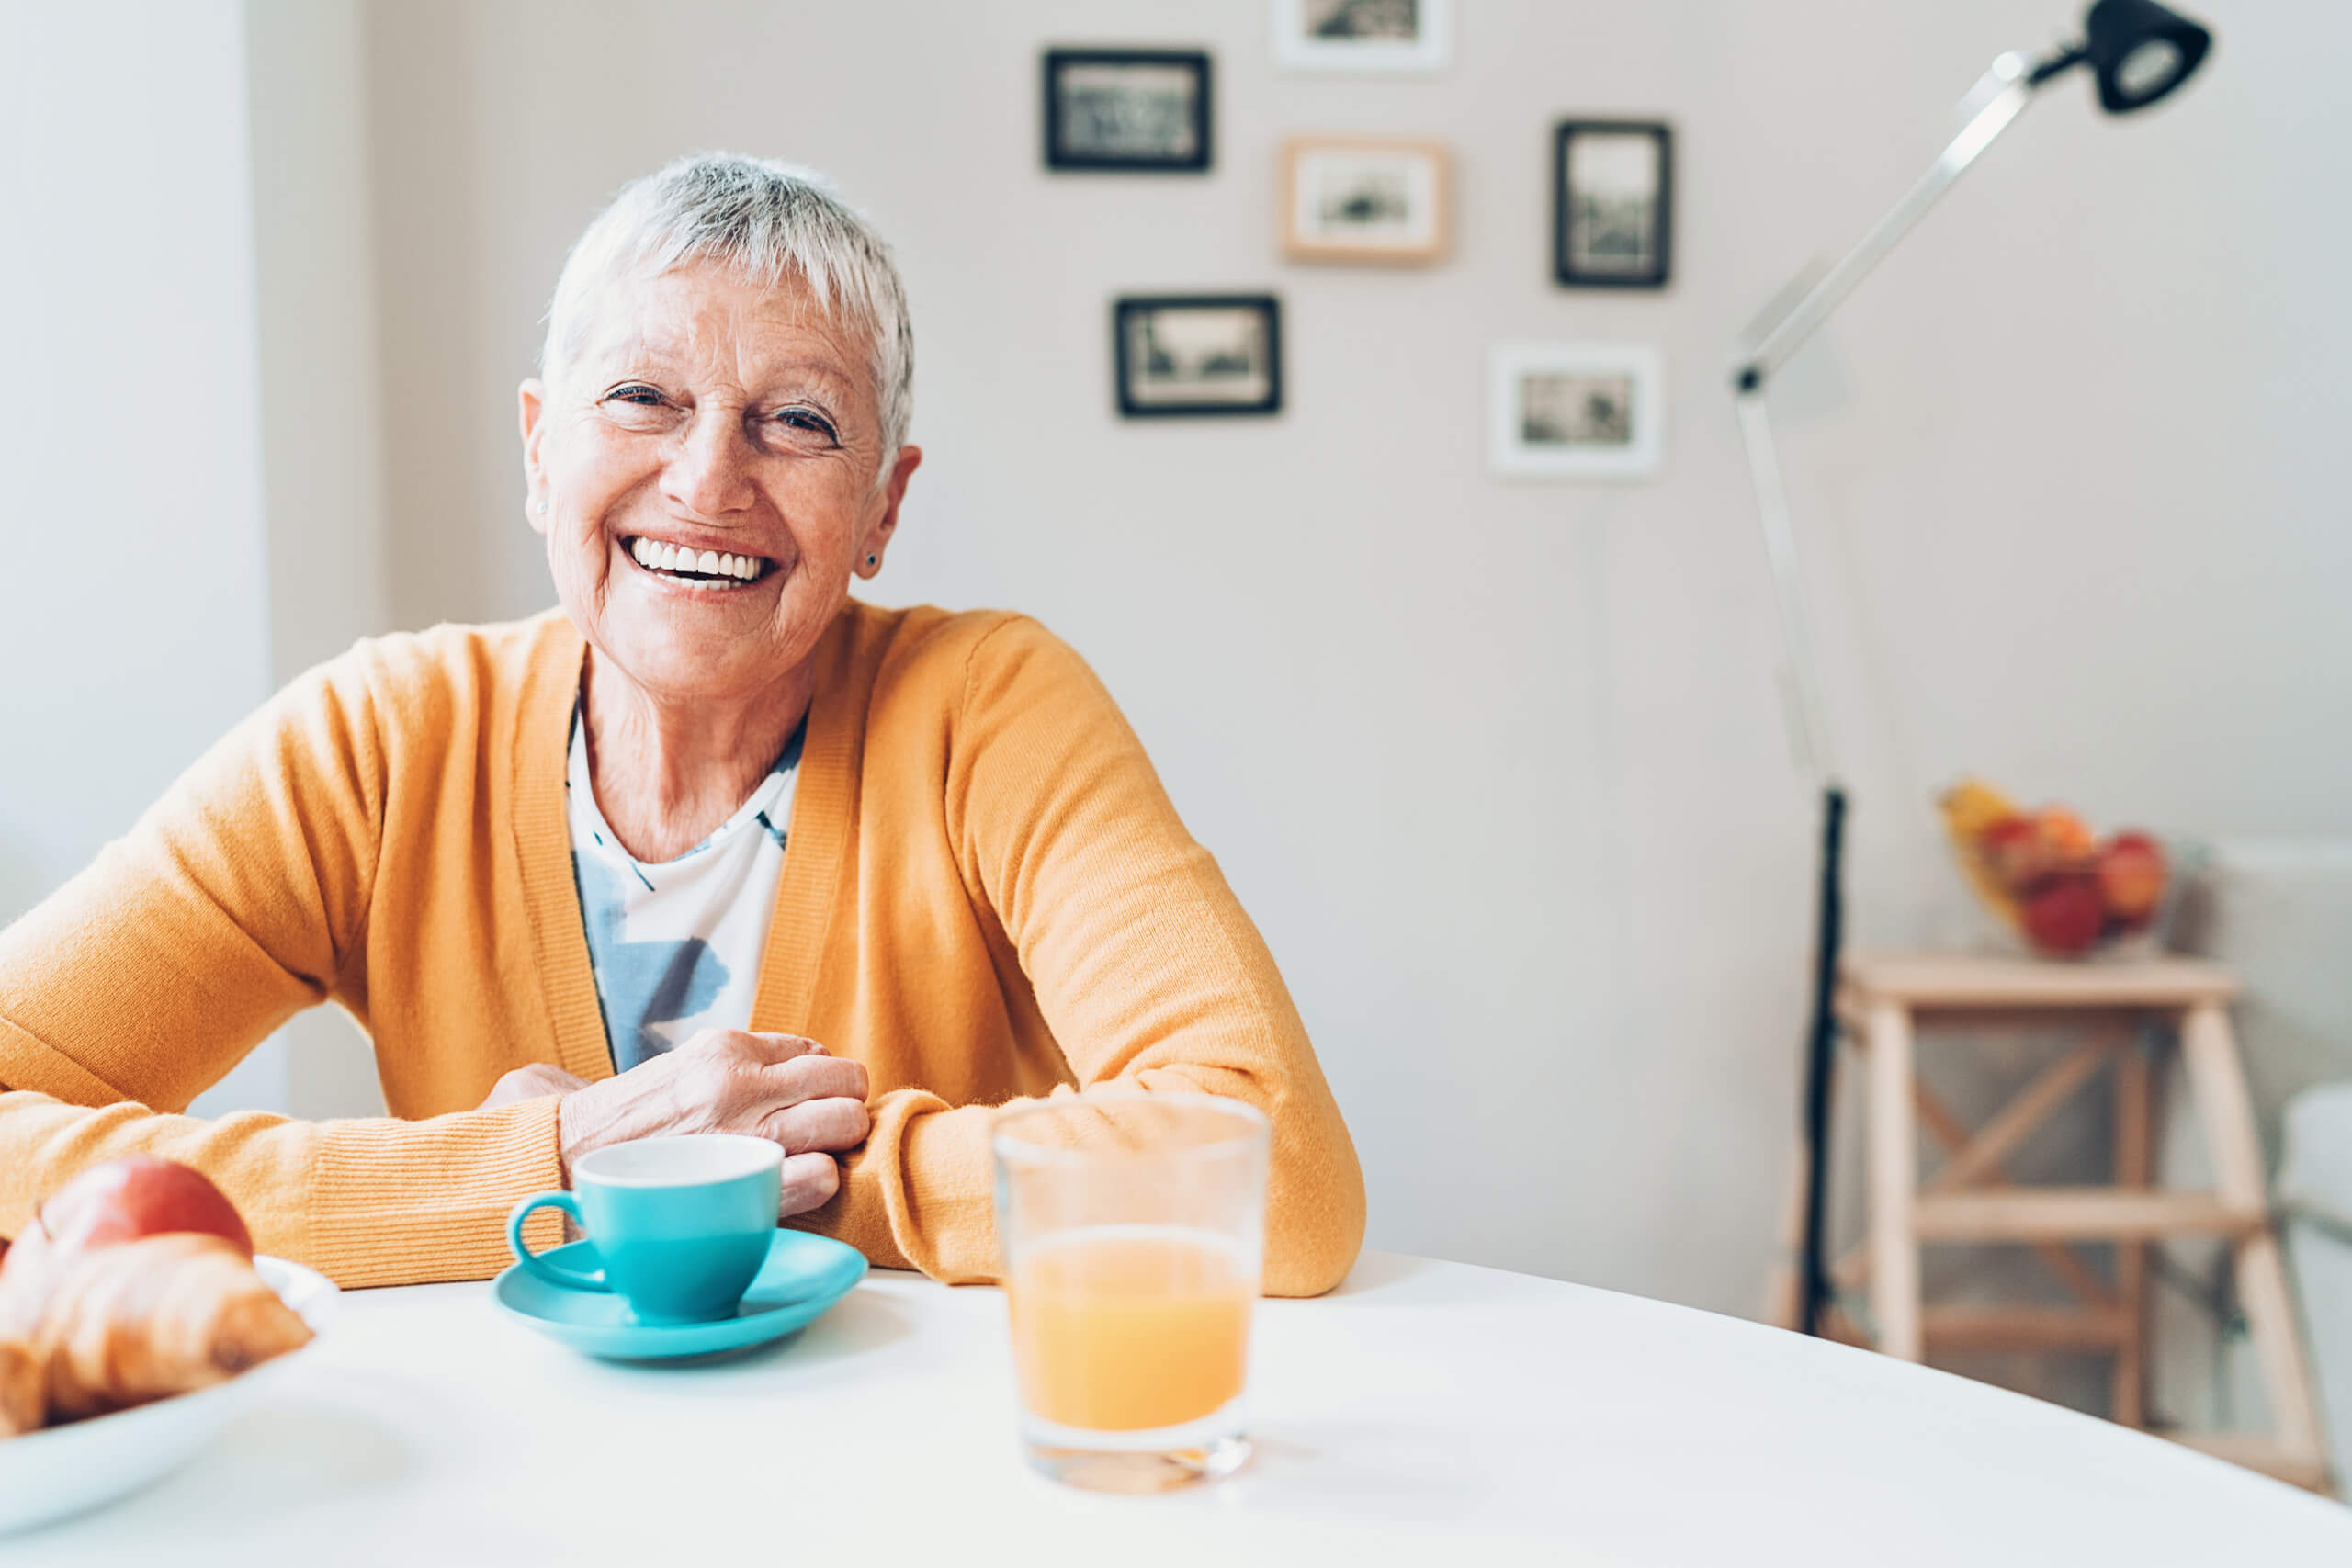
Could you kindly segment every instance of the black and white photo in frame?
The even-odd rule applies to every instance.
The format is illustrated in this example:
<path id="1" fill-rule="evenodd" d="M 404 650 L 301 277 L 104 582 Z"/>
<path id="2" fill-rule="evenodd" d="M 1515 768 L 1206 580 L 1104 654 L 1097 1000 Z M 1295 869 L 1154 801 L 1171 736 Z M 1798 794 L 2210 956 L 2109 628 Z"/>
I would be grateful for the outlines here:
<path id="1" fill-rule="evenodd" d="M 1436 142 L 1303 137 L 1283 149 L 1283 253 L 1294 260 L 1428 265 L 1442 258 L 1446 246 L 1449 194 L 1447 149 Z"/>
<path id="2" fill-rule="evenodd" d="M 1672 139 L 1670 128 L 1658 122 L 1567 121 L 1556 128 L 1554 180 L 1555 274 L 1558 282 L 1570 287 L 1662 288 L 1669 281 L 1672 192 Z"/>
<path id="3" fill-rule="evenodd" d="M 1654 346 L 1634 344 L 1522 344 L 1497 347 L 1490 360 L 1489 442 L 1491 465 L 1498 474 L 1519 478 L 1637 479 L 1656 474 L 1663 459 L 1665 404 L 1662 357 Z"/>
<path id="4" fill-rule="evenodd" d="M 1275 58 L 1283 68 L 1296 71 L 1390 73 L 1430 73 L 1445 66 L 1451 48 L 1452 0 L 1272 0 Z"/>
<path id="5" fill-rule="evenodd" d="M 1053 50 L 1044 55 L 1043 110 L 1046 164 L 1050 169 L 1125 172 L 1204 172 L 1212 163 L 1212 76 L 1210 56 L 1198 51 Z"/>
<path id="6" fill-rule="evenodd" d="M 1267 414 L 1280 412 L 1282 396 L 1279 303 L 1272 296 L 1260 295 L 1126 297 L 1115 301 L 1114 316 L 1114 367 L 1119 411 L 1127 416 Z"/>

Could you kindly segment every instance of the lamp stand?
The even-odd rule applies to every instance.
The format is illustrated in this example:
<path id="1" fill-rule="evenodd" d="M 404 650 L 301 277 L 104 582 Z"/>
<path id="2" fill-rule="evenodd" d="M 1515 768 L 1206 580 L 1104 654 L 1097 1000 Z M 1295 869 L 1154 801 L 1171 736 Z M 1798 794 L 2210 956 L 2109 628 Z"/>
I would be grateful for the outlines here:
<path id="1" fill-rule="evenodd" d="M 2034 64 L 2014 52 L 1996 60 L 1964 101 L 1965 124 L 1928 169 L 1849 252 L 1815 285 L 1757 332 L 1735 375 L 1736 404 L 1778 604 L 1791 679 L 1792 726 L 1801 767 L 1817 783 L 1822 808 L 1810 1025 L 1806 1034 L 1803 1109 L 1804 1189 L 1794 1325 L 1804 1332 L 1816 1335 L 1834 1290 L 1826 1267 L 1826 1154 L 1837 1042 L 1835 997 L 1843 938 L 1843 850 L 1849 796 L 1837 769 L 1814 652 L 1798 552 L 1782 487 L 1765 399 L 1769 379 L 2012 121 L 2042 83 L 2084 58 L 2071 50 Z"/>

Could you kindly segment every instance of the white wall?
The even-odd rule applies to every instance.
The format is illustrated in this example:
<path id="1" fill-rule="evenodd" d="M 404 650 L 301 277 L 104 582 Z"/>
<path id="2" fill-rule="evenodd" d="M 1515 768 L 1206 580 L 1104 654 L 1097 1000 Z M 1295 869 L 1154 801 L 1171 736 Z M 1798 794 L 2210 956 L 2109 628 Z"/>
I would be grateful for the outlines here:
<path id="1" fill-rule="evenodd" d="M 254 249 L 273 684 L 345 650 L 357 637 L 390 631 L 381 370 L 377 344 L 375 242 L 366 136 L 364 39 L 360 0 L 246 0 Z M 279 1032 L 288 1082 L 284 1111 L 311 1117 L 382 1114 L 383 1100 L 371 1048 L 347 1013 L 329 1007 L 298 1016 Z"/>
<path id="2" fill-rule="evenodd" d="M 0 513 L 0 663 L 10 671 L 0 718 L 0 922 L 28 907 L 125 829 L 181 768 L 285 680 L 365 634 L 389 629 L 380 419 L 357 0 L 40 6 L 0 3 L 0 202 L 11 243 L 0 247 L 0 359 L 20 394 L 0 431 L 0 469 L 16 477 L 14 502 Z M 380 1111 L 371 1054 L 345 1015 L 329 1009 L 293 1021 L 195 1104 L 199 1114 L 247 1107 L 322 1116 Z"/>
<path id="3" fill-rule="evenodd" d="M 1808 256 L 1841 250 L 1931 155 L 1959 96 L 1996 51 L 2048 43 L 2071 18 L 2055 0 L 1462 4 L 1454 67 L 1427 81 L 1289 77 L 1271 65 L 1264 0 L 637 6 L 439 0 L 370 8 L 369 62 L 398 621 L 519 615 L 551 601 L 522 514 L 512 404 L 564 245 L 612 187 L 684 149 L 725 145 L 829 169 L 899 243 L 920 337 L 916 436 L 929 453 L 881 591 L 890 597 L 1036 612 L 1094 660 L 1139 728 L 1194 830 L 1215 850 L 1284 965 L 1367 1159 L 1374 1244 L 1481 1260 L 1747 1311 L 1764 1274 L 1791 1142 L 1814 825 L 1777 712 L 1775 627 L 1722 374 L 1740 325 Z M 2338 609 L 2352 544 L 2335 477 L 2352 310 L 2335 280 L 2352 118 L 2324 75 L 2352 44 L 2352 13 L 2284 0 L 2211 0 L 2221 43 L 2207 79 L 2135 123 L 2102 120 L 2078 81 L 2039 105 L 1787 378 L 1785 455 L 1822 614 L 1834 713 L 1858 795 L 1856 924 L 1879 945 L 1971 930 L 1927 809 L 1933 789 L 1964 766 L 2110 817 L 2203 832 L 2330 834 L 2352 827 L 2352 621 Z M 1486 348 L 1525 337 L 1655 341 L 1668 353 L 1672 420 L 1665 477 L 1631 487 L 1500 484 L 1482 465 Z M 1310 130 L 1430 134 L 1458 152 L 1456 259 L 1427 273 L 1306 269 L 1277 259 L 1272 218 L 1278 141 Z M 1207 44 L 1218 69 L 1217 170 L 1204 179 L 1048 175 L 1037 165 L 1037 51 L 1049 42 Z M 1272 422 L 1123 423 L 1111 413 L 1106 314 L 1117 292 L 1230 287 L 1283 296 L 1290 410 Z M 1547 281 L 1548 126 L 1569 112 L 1664 115 L 1679 131 L 1677 281 L 1662 297 L 1565 292 Z"/>
<path id="4" fill-rule="evenodd" d="M 51 5 L 0 0 L 0 360 L 10 389 L 0 445 L 8 498 L 0 510 L 0 922 L 28 907 L 125 829 L 184 767 L 270 691 L 245 65 L 240 8 L 232 3 Z M 284 1104 L 287 1069 L 282 1044 L 253 1055 L 212 1103 Z"/>
<path id="5" fill-rule="evenodd" d="M 366 136 L 363 18 L 357 0 L 246 0 L 254 197 L 254 203 L 274 676 L 280 682 L 347 649 L 356 637 L 390 630 L 386 545 L 381 377 L 377 344 L 375 251 Z"/>

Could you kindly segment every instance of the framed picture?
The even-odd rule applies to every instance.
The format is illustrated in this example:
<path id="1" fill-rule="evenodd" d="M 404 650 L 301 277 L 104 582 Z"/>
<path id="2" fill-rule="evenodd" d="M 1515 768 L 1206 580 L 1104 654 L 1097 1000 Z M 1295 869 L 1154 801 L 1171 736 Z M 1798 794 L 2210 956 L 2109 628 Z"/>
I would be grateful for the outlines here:
<path id="1" fill-rule="evenodd" d="M 1270 414 L 1282 408 L 1279 300 L 1267 295 L 1126 297 L 1115 301 L 1114 325 L 1117 395 L 1120 412 L 1129 417 Z"/>
<path id="2" fill-rule="evenodd" d="M 1662 122 L 1570 121 L 1557 126 L 1555 167 L 1555 272 L 1558 282 L 1568 287 L 1665 288 L 1670 274 L 1671 130 Z"/>
<path id="3" fill-rule="evenodd" d="M 1272 0 L 1275 59 L 1287 69 L 1316 72 L 1424 73 L 1441 70 L 1448 60 L 1451 34 L 1451 0 Z"/>
<path id="4" fill-rule="evenodd" d="M 1212 163 L 1211 58 L 1203 51 L 1107 50 L 1052 50 L 1044 55 L 1044 118 L 1046 166 L 1059 170 L 1148 172 L 1204 172 Z"/>
<path id="5" fill-rule="evenodd" d="M 1428 141 L 1303 139 L 1287 143 L 1283 156 L 1283 246 L 1285 254 L 1295 260 L 1404 264 L 1433 264 L 1445 253 L 1448 220 L 1448 155 L 1443 144 Z"/>
<path id="6" fill-rule="evenodd" d="M 1664 398 L 1662 359 L 1657 350 L 1645 345 L 1556 344 L 1506 345 L 1492 351 L 1490 395 L 1490 457 L 1495 471 L 1513 478 L 1635 479 L 1655 474 L 1663 459 Z"/>

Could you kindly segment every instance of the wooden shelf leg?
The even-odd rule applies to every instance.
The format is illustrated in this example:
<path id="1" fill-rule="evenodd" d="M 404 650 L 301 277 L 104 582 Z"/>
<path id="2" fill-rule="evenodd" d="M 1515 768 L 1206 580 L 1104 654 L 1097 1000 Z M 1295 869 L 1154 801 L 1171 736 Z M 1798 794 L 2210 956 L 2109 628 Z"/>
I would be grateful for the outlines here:
<path id="1" fill-rule="evenodd" d="M 1919 1361 L 1923 1354 L 1918 1241 L 1913 1218 L 1917 1174 L 1914 1111 L 1914 1069 L 1912 1028 L 1908 1010 L 1895 1003 L 1872 1002 L 1865 1021 L 1869 1063 L 1869 1163 L 1871 1306 L 1880 1331 L 1879 1350 L 1905 1360 Z"/>
<path id="2" fill-rule="evenodd" d="M 2275 1235 L 2267 1225 L 2242 1239 L 2235 1247 L 2235 1279 L 2280 1446 L 2297 1461 L 2324 1465 L 2324 1453 L 2298 1325 Z M 2266 1187 L 2257 1131 L 2238 1053 L 2224 1010 L 2209 1002 L 2190 1009 L 2181 1028 L 2184 1057 L 2222 1201 L 2258 1214 L 2267 1210 Z"/>
<path id="3" fill-rule="evenodd" d="M 2127 1326 L 2123 1339 L 2116 1348 L 2111 1389 L 2111 1416 L 2118 1423 L 2143 1430 L 2147 1424 L 2146 1390 L 2149 1347 L 2149 1246 L 2144 1242 L 2122 1242 L 2115 1248 L 2116 1286 Z M 2118 1188 L 2145 1190 L 2151 1179 L 2154 1126 L 2151 1064 L 2142 1044 L 2128 1042 L 2115 1056 L 2114 1109 L 2114 1179 Z"/>

